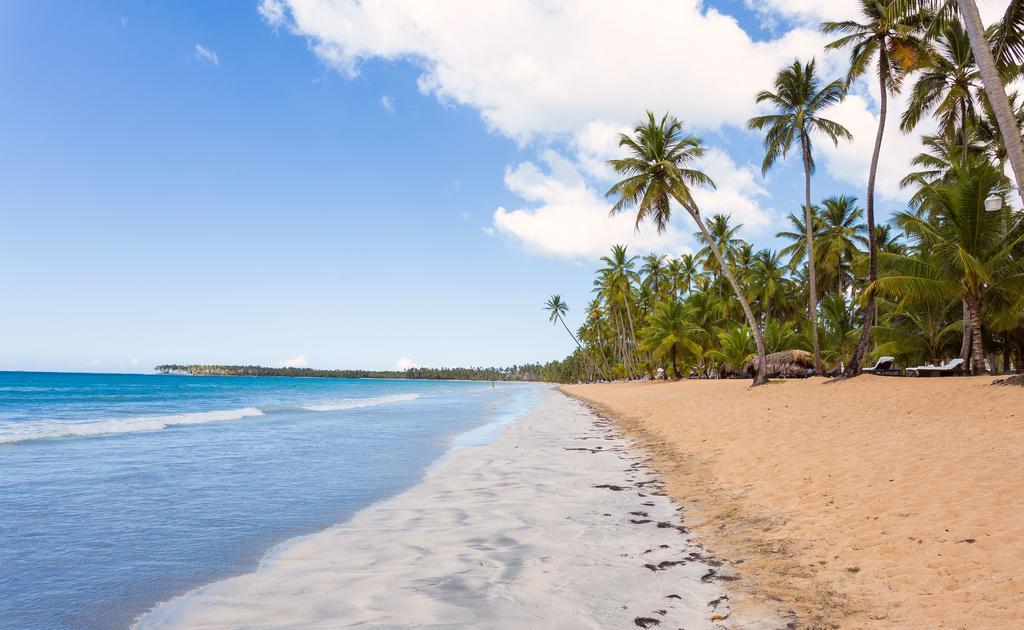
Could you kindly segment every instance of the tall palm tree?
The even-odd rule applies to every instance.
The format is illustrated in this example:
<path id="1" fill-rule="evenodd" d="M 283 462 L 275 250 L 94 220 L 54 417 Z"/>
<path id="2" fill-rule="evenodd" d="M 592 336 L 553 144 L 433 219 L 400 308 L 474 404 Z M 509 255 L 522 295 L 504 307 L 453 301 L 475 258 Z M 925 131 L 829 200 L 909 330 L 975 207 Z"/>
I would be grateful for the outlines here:
<path id="1" fill-rule="evenodd" d="M 568 327 L 564 320 L 564 316 L 568 311 L 568 307 L 559 294 L 554 294 L 546 302 L 544 308 L 549 314 L 549 321 L 552 323 L 561 323 L 576 345 L 582 352 L 583 348 L 576 336 Z"/>
<path id="2" fill-rule="evenodd" d="M 678 260 L 678 268 L 673 275 L 677 290 L 680 295 L 690 292 L 694 285 L 700 278 L 702 274 L 696 258 L 693 254 L 682 254 Z"/>
<path id="3" fill-rule="evenodd" d="M 659 232 L 664 232 L 671 216 L 671 204 L 673 200 L 681 205 L 697 224 L 717 261 L 731 284 L 755 338 L 758 356 L 762 358 L 760 365 L 764 366 L 764 345 L 756 319 L 732 270 L 725 264 L 721 252 L 710 235 L 691 192 L 690 186 L 714 186 L 713 180 L 704 173 L 692 167 L 694 162 L 706 152 L 700 139 L 684 132 L 683 124 L 679 120 L 667 113 L 658 121 L 652 112 L 648 112 L 646 121 L 637 124 L 632 135 L 619 134 L 619 147 L 627 149 L 628 157 L 608 161 L 612 168 L 623 178 L 610 188 L 607 195 L 617 199 L 611 211 L 613 215 L 629 207 L 636 207 L 636 228 L 646 219 L 653 220 Z M 754 378 L 754 386 L 768 382 L 765 370 L 759 370 Z"/>
<path id="4" fill-rule="evenodd" d="M 604 298 L 613 317 L 618 334 L 617 339 L 624 368 L 628 377 L 632 377 L 632 365 L 637 341 L 634 323 L 634 305 L 635 297 L 634 288 L 641 280 L 635 268 L 637 257 L 629 255 L 626 246 L 614 245 L 610 256 L 605 256 L 600 259 L 605 266 L 598 271 L 598 278 L 595 282 L 595 291 Z"/>
<path id="5" fill-rule="evenodd" d="M 1024 146 L 1005 85 L 1010 82 L 1005 74 L 1009 66 L 1024 62 L 1024 5 L 1018 0 L 1010 0 L 1002 19 L 988 31 L 984 28 L 975 0 L 893 0 L 901 11 L 914 12 L 924 9 L 932 13 L 932 22 L 940 28 L 960 17 L 976 62 L 985 93 L 994 113 L 1014 176 L 1018 193 L 1024 202 Z"/>
<path id="6" fill-rule="evenodd" d="M 790 229 L 780 231 L 775 234 L 776 238 L 788 239 L 791 243 L 779 251 L 781 255 L 788 257 L 790 269 L 796 270 L 806 260 L 807 250 L 807 235 L 809 231 L 806 226 L 804 217 L 794 213 L 788 213 L 786 220 L 790 225 Z M 810 211 L 811 219 L 814 226 L 814 233 L 820 232 L 820 220 L 818 216 L 820 210 L 818 206 L 811 206 Z"/>
<path id="7" fill-rule="evenodd" d="M 993 165 L 982 162 L 959 167 L 955 179 L 926 185 L 923 205 L 928 211 L 927 219 L 908 211 L 897 214 L 896 220 L 928 257 L 885 256 L 886 270 L 874 284 L 881 293 L 897 298 L 925 300 L 947 298 L 951 295 L 959 296 L 968 306 L 964 324 L 970 331 L 972 369 L 978 374 L 985 370 L 982 330 L 982 310 L 988 301 L 1002 293 L 1005 300 L 1016 303 L 1024 291 L 1024 259 L 1017 255 L 1024 240 L 1024 221 L 1019 213 L 1013 213 L 1007 208 L 997 212 L 987 211 L 984 201 L 992 194 L 1005 195 L 1007 189 L 1005 176 Z"/>
<path id="8" fill-rule="evenodd" d="M 742 224 L 730 225 L 730 216 L 723 213 L 715 213 L 707 222 L 707 227 L 710 238 L 718 248 L 727 264 L 733 264 L 736 249 L 746 242 L 738 236 L 738 231 L 742 228 Z M 704 243 L 704 247 L 695 254 L 703 263 L 705 270 L 717 279 L 721 277 L 721 268 L 713 254 L 708 243 L 702 232 L 697 232 L 695 236 L 699 242 Z"/>
<path id="9" fill-rule="evenodd" d="M 789 297 L 792 283 L 787 277 L 785 268 L 780 253 L 770 250 L 762 250 L 756 257 L 751 274 L 751 280 L 748 284 L 752 293 L 752 297 L 760 306 L 760 311 L 769 322 L 781 312 L 789 310 Z"/>
<path id="10" fill-rule="evenodd" d="M 682 368 L 680 360 L 684 355 L 700 356 L 703 352 L 700 342 L 705 331 L 691 321 L 690 313 L 679 300 L 672 300 L 663 303 L 648 317 L 647 324 L 641 332 L 641 348 L 650 353 L 657 359 L 668 359 L 676 378 L 682 378 Z"/>
<path id="11" fill-rule="evenodd" d="M 901 116 L 901 129 L 905 132 L 912 131 L 926 114 L 934 113 L 946 135 L 952 137 L 959 131 L 962 159 L 966 159 L 969 151 L 971 130 L 978 121 L 981 108 L 980 102 L 983 96 L 983 85 L 965 29 L 959 21 L 948 21 L 934 39 L 934 49 L 928 57 L 928 63 L 919 72 L 912 88 L 907 108 Z"/>
<path id="12" fill-rule="evenodd" d="M 998 67 L 983 26 L 975 0 L 956 0 L 975 57 L 986 94 L 994 112 L 1015 177 L 1018 192 L 1024 201 L 1024 146 L 1015 117 L 1006 93 L 1005 80 Z M 1011 0 L 997 31 L 997 50 L 1007 55 L 1013 55 L 1017 63 L 1021 62 L 1022 42 L 1021 32 L 1024 28 L 1024 6 L 1017 0 Z"/>
<path id="13" fill-rule="evenodd" d="M 821 29 L 826 34 L 841 33 L 841 37 L 826 45 L 826 50 L 835 50 L 850 46 L 850 64 L 847 76 L 847 87 L 867 72 L 872 62 L 876 63 L 879 86 L 879 118 L 868 178 L 866 196 L 866 213 L 869 260 L 869 284 L 877 278 L 877 247 L 875 240 L 874 192 L 878 165 L 886 121 L 889 93 L 896 94 L 901 90 L 904 74 L 918 64 L 925 51 L 925 46 L 919 32 L 923 25 L 923 12 L 903 10 L 896 3 L 876 0 L 860 0 L 861 21 L 825 22 Z M 870 327 L 876 311 L 874 298 L 869 296 L 865 309 L 865 318 L 858 343 L 846 371 L 846 377 L 859 375 L 869 340 Z"/>
<path id="14" fill-rule="evenodd" d="M 852 285 L 852 267 L 855 259 L 861 253 L 859 247 L 869 245 L 866 226 L 861 221 L 864 211 L 856 205 L 857 198 L 847 195 L 840 195 L 827 198 L 822 201 L 822 210 L 820 214 L 821 225 L 816 236 L 816 248 L 819 252 L 817 264 L 825 277 L 824 286 L 842 293 Z"/>
<path id="15" fill-rule="evenodd" d="M 848 139 L 852 137 L 849 131 L 838 123 L 821 116 L 822 112 L 845 98 L 846 89 L 842 81 L 836 80 L 823 86 L 816 74 L 816 63 L 814 59 L 804 64 L 797 60 L 791 65 L 780 70 L 775 81 L 775 92 L 763 90 L 756 97 L 756 103 L 768 103 L 775 107 L 776 113 L 752 118 L 747 122 L 750 129 L 767 130 L 764 141 L 765 153 L 761 173 L 766 174 L 779 159 L 787 155 L 795 142 L 799 141 L 805 176 L 805 225 L 808 230 L 807 251 L 809 290 L 809 306 L 808 313 L 811 327 L 815 371 L 821 374 L 821 359 L 817 328 L 817 297 L 813 245 L 813 221 L 811 215 L 811 176 L 815 170 L 812 137 L 816 132 L 822 134 L 837 145 L 840 138 Z"/>
<path id="16" fill-rule="evenodd" d="M 653 313 L 657 308 L 659 300 L 664 296 L 670 283 L 665 255 L 658 255 L 651 253 L 643 257 L 641 272 L 643 276 L 641 287 L 649 313 Z"/>

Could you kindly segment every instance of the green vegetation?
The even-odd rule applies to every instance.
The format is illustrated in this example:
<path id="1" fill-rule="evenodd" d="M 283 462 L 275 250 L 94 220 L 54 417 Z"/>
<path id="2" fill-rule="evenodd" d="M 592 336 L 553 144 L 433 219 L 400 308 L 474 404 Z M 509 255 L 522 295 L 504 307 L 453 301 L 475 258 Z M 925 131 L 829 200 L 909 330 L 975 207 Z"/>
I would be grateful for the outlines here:
<path id="1" fill-rule="evenodd" d="M 755 96 L 774 111 L 747 121 L 750 128 L 764 131 L 764 173 L 791 151 L 799 150 L 805 175 L 804 191 L 776 236 L 790 242 L 781 251 L 757 250 L 738 236 L 739 227 L 723 209 L 705 219 L 692 191 L 715 183 L 699 168 L 705 145 L 672 115 L 648 113 L 630 134 L 620 135 L 621 158 L 608 162 L 621 179 L 608 190 L 613 212 L 634 211 L 638 230 L 647 219 L 664 232 L 675 208 L 683 208 L 697 225 L 695 237 L 702 248 L 694 254 L 634 256 L 621 244 L 601 259 L 583 324 L 574 332 L 564 321 L 569 306 L 556 294 L 546 306 L 553 323 L 563 323 L 578 347 L 558 368 L 558 380 L 645 378 L 662 371 L 669 376 L 747 376 L 763 384 L 773 363 L 765 354 L 798 351 L 784 356 L 813 358 L 814 371 L 857 376 L 866 360 L 892 354 L 904 367 L 962 356 L 974 374 L 1024 370 L 1024 213 L 1010 207 L 1009 198 L 1024 194 L 1024 109 L 1017 94 L 1006 95 L 1006 85 L 1024 76 L 1024 2 L 1010 2 L 1003 19 L 982 32 L 973 0 L 861 0 L 861 20 L 823 23 L 822 32 L 838 36 L 827 48 L 850 51 L 847 77 L 830 81 L 819 78 L 814 60 L 789 64 L 775 76 L 774 87 Z M 830 195 L 815 204 L 811 194 L 814 134 L 837 144 L 851 134 L 826 116 L 829 109 L 844 99 L 851 82 L 871 72 L 877 75 L 880 109 L 863 209 L 857 197 Z M 940 133 L 922 137 L 922 151 L 902 183 L 912 195 L 910 204 L 887 224 L 875 224 L 874 189 L 890 95 L 898 94 L 906 83 L 910 88 L 907 110 L 899 113 L 903 133 L 912 133 L 924 117 L 935 117 Z M 1011 165 L 1017 186 L 1004 174 Z"/>
<path id="2" fill-rule="evenodd" d="M 278 368 L 258 366 L 218 365 L 188 365 L 168 364 L 156 366 L 155 370 L 163 374 L 180 374 L 196 376 L 259 376 L 325 378 L 369 378 L 392 379 L 495 381 L 560 381 L 566 367 L 573 364 L 572 359 L 564 361 L 553 361 L 546 364 L 515 365 L 507 368 L 411 368 L 404 371 L 326 370 L 301 367 L 290 367 Z"/>

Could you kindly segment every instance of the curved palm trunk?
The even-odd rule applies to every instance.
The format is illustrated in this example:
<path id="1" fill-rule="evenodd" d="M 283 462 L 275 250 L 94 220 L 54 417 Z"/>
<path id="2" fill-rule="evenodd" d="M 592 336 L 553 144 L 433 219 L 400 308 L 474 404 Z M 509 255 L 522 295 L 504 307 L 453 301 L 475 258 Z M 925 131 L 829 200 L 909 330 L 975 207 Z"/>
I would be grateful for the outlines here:
<path id="1" fill-rule="evenodd" d="M 754 316 L 750 306 L 731 269 L 725 263 L 719 249 L 712 239 L 705 225 L 698 212 L 688 209 L 691 216 L 697 224 L 708 243 L 709 247 L 727 278 L 741 304 L 744 314 L 753 334 L 757 351 L 759 369 L 755 371 L 753 386 L 768 384 L 766 355 L 765 346 L 758 323 Z"/>
<path id="2" fill-rule="evenodd" d="M 814 230 L 811 206 L 811 193 L 810 154 L 806 136 L 801 132 L 801 142 L 805 175 L 805 211 L 806 247 L 808 262 L 809 299 L 808 314 L 812 332 L 812 339 L 814 370 L 816 374 L 821 374 L 822 370 L 821 365 L 816 306 L 817 302 L 816 277 L 814 255 Z"/>
<path id="3" fill-rule="evenodd" d="M 1024 144 L 1006 94 L 1005 87 L 997 69 L 981 20 L 975 0 L 957 0 L 973 53 L 990 103 L 994 112 L 1015 177 L 1018 192 L 1024 202 Z"/>
<path id="4" fill-rule="evenodd" d="M 559 321 L 576 344 L 582 355 L 586 364 L 589 377 L 589 380 L 593 380 L 594 369 L 587 353 L 575 335 L 568 327 L 563 318 L 558 314 L 558 319 Z"/>
<path id="5" fill-rule="evenodd" d="M 887 93 L 885 78 L 889 70 L 887 58 L 885 54 L 886 44 L 883 38 L 879 45 L 879 61 L 880 67 L 879 76 L 880 98 L 879 120 L 869 173 L 866 198 L 866 219 L 869 236 L 869 287 L 877 280 L 877 247 L 874 216 L 874 193 L 877 170 L 887 113 Z M 870 339 L 870 331 L 876 315 L 876 302 L 873 290 L 868 295 L 861 332 L 854 353 L 844 371 L 844 377 L 854 377 L 861 374 L 862 365 Z"/>

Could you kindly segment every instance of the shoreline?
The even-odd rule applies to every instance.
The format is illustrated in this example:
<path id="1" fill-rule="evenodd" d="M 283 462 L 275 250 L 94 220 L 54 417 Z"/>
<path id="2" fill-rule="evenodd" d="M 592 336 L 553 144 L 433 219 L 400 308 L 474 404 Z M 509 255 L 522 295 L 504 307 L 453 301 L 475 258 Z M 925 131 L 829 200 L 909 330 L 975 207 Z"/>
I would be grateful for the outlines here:
<path id="1" fill-rule="evenodd" d="M 452 627 L 480 622 L 496 628 L 521 628 L 552 624 L 568 628 L 638 627 L 728 627 L 730 614 L 728 586 L 736 568 L 711 557 L 691 540 L 679 506 L 667 496 L 657 475 L 647 467 L 648 455 L 620 435 L 614 426 L 565 394 L 547 388 L 534 410 L 503 429 L 492 443 L 453 450 L 431 466 L 418 486 L 365 508 L 347 522 L 287 542 L 268 553 L 256 571 L 209 584 L 158 605 L 136 621 L 135 627 L 331 626 L 363 623 L 376 626 L 429 625 Z"/>
<path id="2" fill-rule="evenodd" d="M 1019 434 L 1024 425 L 1024 389 L 990 385 L 991 377 L 944 379 L 893 379 L 865 376 L 851 381 L 827 384 L 823 378 L 775 383 L 754 390 L 739 381 L 715 381 L 564 386 L 560 389 L 604 413 L 652 454 L 652 466 L 662 474 L 669 493 L 685 507 L 695 538 L 717 556 L 740 563 L 732 604 L 735 618 L 787 615 L 806 627 L 911 628 L 958 627 L 1014 628 L 1024 616 L 1024 487 L 1024 448 Z"/>

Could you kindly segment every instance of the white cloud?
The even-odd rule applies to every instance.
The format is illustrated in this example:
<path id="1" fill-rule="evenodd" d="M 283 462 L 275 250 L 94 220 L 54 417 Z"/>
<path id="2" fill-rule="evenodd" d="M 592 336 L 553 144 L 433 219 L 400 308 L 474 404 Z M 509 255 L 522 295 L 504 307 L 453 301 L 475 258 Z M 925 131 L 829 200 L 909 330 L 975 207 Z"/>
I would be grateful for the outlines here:
<path id="1" fill-rule="evenodd" d="M 620 3 L 585 0 L 496 0 L 484 3 L 426 3 L 415 0 L 374 1 L 338 0 L 263 0 L 258 11 L 268 23 L 307 38 L 312 50 L 322 61 L 350 77 L 357 75 L 364 60 L 406 60 L 420 67 L 419 89 L 444 102 L 474 107 L 492 130 L 540 152 L 537 158 L 506 169 L 505 186 L 526 201 L 520 208 L 495 210 L 491 230 L 535 252 L 575 259 L 604 253 L 612 243 L 630 243 L 636 248 L 678 252 L 692 242 L 689 218 L 679 212 L 668 234 L 658 236 L 650 225 L 636 235 L 630 215 L 608 218 L 609 202 L 601 196 L 613 176 L 605 161 L 618 153 L 617 138 L 648 110 L 671 111 L 702 136 L 728 126 L 742 130 L 747 119 L 759 111 L 752 98 L 758 90 L 768 87 L 779 68 L 797 58 L 817 57 L 823 78 L 839 77 L 846 70 L 847 51 L 825 54 L 822 45 L 832 38 L 817 32 L 820 20 L 857 17 L 858 3 L 814 0 L 750 0 L 748 4 L 767 17 L 781 18 L 797 26 L 768 41 L 754 41 L 733 18 L 698 0 L 650 0 L 642 10 L 658 19 L 625 19 Z M 696 193 L 704 214 L 728 213 L 744 225 L 746 237 L 772 233 L 778 220 L 756 166 L 714 147 L 700 164 L 718 183 L 718 190 Z M 877 98 L 869 82 L 828 116 L 848 125 L 856 140 L 836 148 L 819 141 L 820 166 L 838 179 L 860 187 L 865 184 L 877 117 Z M 892 202 L 906 198 L 897 183 L 918 148 L 918 132 L 908 137 L 898 131 L 899 104 L 891 104 L 877 194 Z M 981 0 L 983 17 L 990 22 L 998 0 Z"/>
<path id="2" fill-rule="evenodd" d="M 481 230 L 485 235 L 491 237 L 495 236 L 496 232 L 494 228 L 489 226 L 485 226 L 481 228 Z"/>
<path id="3" fill-rule="evenodd" d="M 394 105 L 393 100 L 390 96 L 386 95 L 382 95 L 380 98 L 380 104 L 384 109 L 390 113 L 394 113 Z"/>
<path id="4" fill-rule="evenodd" d="M 265 21 L 272 26 L 276 27 L 281 25 L 285 18 L 285 8 L 282 2 L 275 0 L 262 0 L 257 8 L 258 11 Z"/>
<path id="5" fill-rule="evenodd" d="M 763 202 L 771 197 L 763 186 L 759 167 L 752 164 L 738 166 L 725 151 L 711 147 L 702 159 L 701 168 L 712 178 L 716 185 L 715 189 L 694 189 L 694 197 L 705 216 L 717 213 L 732 215 L 734 225 L 738 223 L 743 224 L 742 232 L 744 236 L 759 236 L 773 232 L 779 218 L 774 210 L 763 206 Z"/>
<path id="6" fill-rule="evenodd" d="M 195 58 L 204 63 L 210 64 L 215 66 L 219 66 L 219 56 L 213 50 L 209 49 L 198 43 L 195 43 Z"/>
<path id="7" fill-rule="evenodd" d="M 463 221 L 470 222 L 472 221 L 472 217 L 470 213 L 463 211 L 460 215 Z"/>
<path id="8" fill-rule="evenodd" d="M 128 26 L 129 20 L 127 16 L 122 15 L 121 17 L 120 15 L 120 22 L 123 28 L 127 28 Z"/>
<path id="9" fill-rule="evenodd" d="M 695 0 L 658 0 L 645 5 L 644 12 L 659 19 L 624 19 L 622 4 L 575 0 L 557 2 L 508 0 L 482 3 L 426 3 L 413 0 L 386 2 L 356 2 L 352 0 L 264 0 L 259 10 L 268 22 L 309 38 L 312 49 L 325 62 L 352 77 L 358 73 L 361 62 L 369 58 L 408 59 L 422 66 L 419 88 L 443 100 L 476 107 L 492 129 L 523 142 L 541 134 L 577 133 L 593 120 L 617 121 L 616 126 L 630 123 L 647 108 L 670 109 L 690 123 L 709 130 L 728 122 L 741 122 L 754 113 L 753 96 L 783 62 L 819 53 L 824 37 L 811 28 L 795 29 L 770 42 L 754 42 L 733 18 Z M 694 62 L 713 54 L 714 63 Z M 622 51 L 644 51 L 641 58 Z"/>
<path id="10" fill-rule="evenodd" d="M 605 254 L 611 245 L 619 243 L 641 250 L 678 251 L 686 247 L 688 235 L 671 225 L 665 235 L 658 235 L 651 224 L 642 225 L 639 234 L 634 230 L 635 216 L 628 211 L 609 218 L 610 203 L 589 185 L 574 164 L 554 150 L 549 149 L 542 152 L 541 159 L 547 168 L 545 173 L 534 162 L 524 162 L 506 172 L 505 181 L 507 188 L 526 200 L 531 206 L 510 211 L 500 206 L 492 215 L 495 230 L 511 237 L 529 250 L 565 258 L 593 257 Z"/>
<path id="11" fill-rule="evenodd" d="M 284 368 L 295 367 L 308 367 L 308 361 L 306 355 L 298 355 L 296 357 L 282 361 L 278 366 Z"/>
<path id="12" fill-rule="evenodd" d="M 408 357 L 400 357 L 396 362 L 396 368 L 401 371 L 409 370 L 410 369 L 420 367 L 418 363 L 412 359 Z"/>
<path id="13" fill-rule="evenodd" d="M 129 360 L 129 364 L 134 367 L 138 367 L 140 363 L 140 359 L 136 357 L 134 357 Z"/>
<path id="14" fill-rule="evenodd" d="M 767 18 L 771 18 L 777 16 L 791 19 L 811 25 L 816 25 L 823 21 L 857 20 L 860 16 L 858 2 L 847 0 L 841 2 L 816 0 L 746 0 L 747 7 Z"/>

